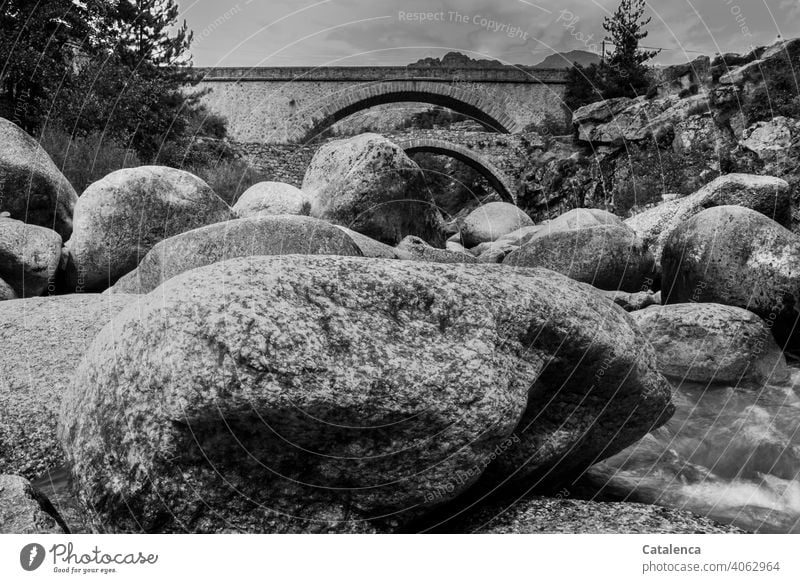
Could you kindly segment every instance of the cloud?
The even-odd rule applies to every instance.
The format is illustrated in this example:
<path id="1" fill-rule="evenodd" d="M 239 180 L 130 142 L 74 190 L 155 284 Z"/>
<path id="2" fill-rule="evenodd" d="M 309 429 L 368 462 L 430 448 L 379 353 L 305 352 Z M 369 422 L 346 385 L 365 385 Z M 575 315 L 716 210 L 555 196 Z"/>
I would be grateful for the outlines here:
<path id="1" fill-rule="evenodd" d="M 179 0 L 190 27 L 202 33 L 193 49 L 196 65 L 254 66 L 348 64 L 405 64 L 426 56 L 439 56 L 451 50 L 513 63 L 536 64 L 554 51 L 587 50 L 603 38 L 602 19 L 614 10 L 619 0 L 405 0 L 304 0 L 272 0 L 268 2 Z M 649 1 L 650 33 L 644 44 L 666 48 L 658 58 L 662 63 L 682 62 L 697 57 L 699 52 L 711 55 L 720 51 L 745 52 L 751 45 L 770 44 L 779 32 L 787 37 L 796 36 L 800 20 L 800 4 L 795 0 L 672 0 L 668 2 Z M 565 26 L 564 9 L 574 16 L 571 26 Z M 516 26 L 525 36 L 508 34 Z M 442 15 L 435 19 L 426 17 L 430 12 Z M 415 19 L 406 16 L 417 13 L 426 14 Z"/>

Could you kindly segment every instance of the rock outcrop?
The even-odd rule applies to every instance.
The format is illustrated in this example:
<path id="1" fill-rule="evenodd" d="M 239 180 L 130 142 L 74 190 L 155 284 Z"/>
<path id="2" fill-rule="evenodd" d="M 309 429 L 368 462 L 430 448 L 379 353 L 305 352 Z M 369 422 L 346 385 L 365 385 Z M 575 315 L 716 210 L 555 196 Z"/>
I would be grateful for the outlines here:
<path id="1" fill-rule="evenodd" d="M 408 235 L 418 236 L 436 246 L 444 246 L 443 220 L 425 186 L 422 171 L 405 153 L 401 148 L 387 139 L 376 134 L 363 134 L 353 138 L 328 142 L 317 151 L 305 175 L 302 188 L 311 198 L 311 216 L 331 221 L 390 245 L 395 245 Z"/>
<path id="2" fill-rule="evenodd" d="M 5 472 L 21 475 L 32 480 L 48 470 L 64 463 L 63 453 L 56 436 L 56 427 L 61 398 L 70 383 L 73 374 L 95 336 L 122 308 L 137 296 L 104 296 L 87 294 L 7 301 L 0 303 L 0 380 L 0 467 Z"/>
<path id="3" fill-rule="evenodd" d="M 708 303 L 693 303 L 653 307 L 633 313 L 632 317 L 654 347 L 660 371 L 667 376 L 682 381 L 705 383 L 724 383 L 728 385 L 778 383 L 788 381 L 789 375 L 784 356 L 772 337 L 771 331 L 763 320 L 750 311 L 735 307 Z"/>
<path id="4" fill-rule="evenodd" d="M 101 291 L 112 285 L 123 275 L 133 270 L 144 257 L 159 241 L 199 227 L 233 218 L 232 210 L 204 181 L 185 171 L 165 167 L 147 166 L 116 171 L 89 186 L 79 199 L 75 212 L 73 235 L 65 246 L 69 253 L 69 263 L 67 273 L 70 288 L 79 291 Z"/>
<path id="5" fill-rule="evenodd" d="M 400 259 L 411 259 L 410 254 L 395 247 L 391 247 L 355 231 L 339 225 L 334 225 L 339 229 L 346 233 L 358 248 L 364 257 L 375 258 Z"/>
<path id="6" fill-rule="evenodd" d="M 78 198 L 77 193 L 47 154 L 34 139 L 15 124 L 5 119 L 0 118 L 0 203 L 0 212 L 8 212 L 12 218 L 31 224 L 53 229 L 65 240 L 71 235 L 74 209 Z"/>
<path id="7" fill-rule="evenodd" d="M 34 489 L 28 481 L 21 477 L 12 475 L 0 475 L 0 534 L 64 534 L 69 532 L 64 522 L 48 500 L 41 493 Z"/>
<path id="8" fill-rule="evenodd" d="M 563 463 L 560 472 L 575 471 L 605 453 L 611 454 L 670 415 L 669 388 L 655 367 L 652 351 L 625 313 L 587 287 L 546 270 L 511 270 L 498 266 L 454 266 L 362 258 L 294 256 L 236 259 L 184 273 L 118 316 L 93 342 L 64 400 L 60 436 L 71 460 L 80 495 L 99 529 L 115 532 L 139 531 L 364 532 L 391 530 L 458 495 L 476 481 L 485 467 L 519 449 L 527 476 Z M 588 384 L 605 358 L 608 381 L 590 389 Z M 513 433 L 527 408 L 534 411 L 518 437 Z M 547 390 L 528 392 L 543 370 Z M 575 370 L 576 384 L 565 382 L 569 370 Z"/>
<path id="9" fill-rule="evenodd" d="M 665 243 L 662 259 L 663 278 L 662 291 L 665 303 L 710 302 L 745 308 L 760 316 L 770 327 L 779 345 L 793 347 L 798 344 L 796 329 L 800 315 L 797 307 L 800 296 L 800 237 L 758 212 L 740 206 L 719 206 L 699 213 L 674 230 Z"/>
<path id="10" fill-rule="evenodd" d="M 359 248 L 345 232 L 327 222 L 304 216 L 281 215 L 254 217 L 217 223 L 173 236 L 158 243 L 143 259 L 135 270 L 121 278 L 112 288 L 112 293 L 128 293 L 139 294 L 148 293 L 166 281 L 186 271 L 238 257 L 274 255 L 323 255 L 362 256 Z"/>
<path id="11" fill-rule="evenodd" d="M 301 190 L 289 184 L 278 182 L 262 182 L 252 186 L 242 194 L 232 208 L 237 218 L 245 218 L 274 215 L 308 215 L 310 211 L 310 198 Z"/>
<path id="12" fill-rule="evenodd" d="M 42 295 L 47 291 L 49 286 L 54 286 L 56 274 L 61 259 L 62 239 L 55 231 L 39 226 L 26 224 L 20 221 L 0 217 L 0 277 L 14 290 L 16 297 L 30 297 Z"/>

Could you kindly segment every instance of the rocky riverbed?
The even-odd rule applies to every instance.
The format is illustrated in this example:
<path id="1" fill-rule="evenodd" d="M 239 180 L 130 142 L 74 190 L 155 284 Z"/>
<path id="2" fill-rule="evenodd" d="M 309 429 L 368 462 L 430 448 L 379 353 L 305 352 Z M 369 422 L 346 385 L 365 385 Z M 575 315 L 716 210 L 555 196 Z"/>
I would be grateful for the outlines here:
<path id="1" fill-rule="evenodd" d="M 797 364 L 800 281 L 800 237 L 794 232 L 797 194 L 790 177 L 731 171 L 628 218 L 577 204 L 544 220 L 521 203 L 493 201 L 452 222 L 441 214 L 419 168 L 394 141 L 373 133 L 326 143 L 311 160 L 301 188 L 279 183 L 257 184 L 231 208 L 202 180 L 180 169 L 149 166 L 115 171 L 77 195 L 37 143 L 9 121 L 0 120 L 0 169 L 4 183 L 0 226 L 0 532 L 270 532 L 277 533 L 506 532 L 797 532 L 800 517 Z M 696 116 L 681 97 L 660 96 L 666 102 L 600 103 L 576 113 L 577 141 L 609 140 L 612 119 L 635 120 L 637 108 L 661 108 L 662 120 L 647 131 L 660 135 L 671 115 Z M 641 139 L 630 125 L 604 147 Z M 727 86 L 750 91 L 732 76 Z M 758 60 L 778 58 L 766 50 Z"/>

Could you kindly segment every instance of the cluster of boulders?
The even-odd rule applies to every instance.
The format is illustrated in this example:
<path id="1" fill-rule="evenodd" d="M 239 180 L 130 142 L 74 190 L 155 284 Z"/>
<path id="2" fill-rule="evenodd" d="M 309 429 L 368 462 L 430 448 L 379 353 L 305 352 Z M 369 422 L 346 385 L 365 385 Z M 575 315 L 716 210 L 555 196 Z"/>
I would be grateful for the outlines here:
<path id="1" fill-rule="evenodd" d="M 231 208 L 195 175 L 165 167 L 142 167 L 117 171 L 93 184 L 78 198 L 34 140 L 3 121 L 2 176 L 9 176 L 0 207 L 0 285 L 0 328 L 0 342 L 12 348 L 0 358 L 0 443 L 0 473 L 20 475 L 0 479 L 0 513 L 7 504 L 3 489 L 28 503 L 1 529 L 67 530 L 55 511 L 23 481 L 67 463 L 86 525 L 101 532 L 388 532 L 403 530 L 478 485 L 552 488 L 634 443 L 671 418 L 671 377 L 703 382 L 780 382 L 788 376 L 782 349 L 795 341 L 796 299 L 800 289 L 800 239 L 784 227 L 791 217 L 789 186 L 777 179 L 742 175 L 723 177 L 695 194 L 626 221 L 604 210 L 577 208 L 539 225 L 512 203 L 487 203 L 462 220 L 451 237 L 418 168 L 395 143 L 374 134 L 328 143 L 313 158 L 301 189 L 278 183 L 256 184 Z"/>

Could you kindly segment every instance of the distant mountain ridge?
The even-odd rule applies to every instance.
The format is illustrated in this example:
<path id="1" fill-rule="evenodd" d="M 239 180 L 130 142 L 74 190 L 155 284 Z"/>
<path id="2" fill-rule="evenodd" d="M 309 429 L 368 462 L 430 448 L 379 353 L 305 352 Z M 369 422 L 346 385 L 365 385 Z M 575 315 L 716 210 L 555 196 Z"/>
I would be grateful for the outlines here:
<path id="1" fill-rule="evenodd" d="M 564 69 L 571 68 L 575 62 L 582 66 L 587 66 L 599 63 L 601 59 L 600 55 L 592 52 L 581 50 L 575 50 L 565 53 L 557 53 L 549 56 L 533 67 L 539 69 Z"/>
<path id="2" fill-rule="evenodd" d="M 489 68 L 526 67 L 523 65 L 506 65 L 497 60 L 475 59 L 458 52 L 450 52 L 440 58 L 436 57 L 427 57 L 409 65 L 410 68 Z M 592 52 L 581 50 L 575 50 L 564 53 L 557 53 L 549 56 L 541 62 L 533 67 L 539 69 L 565 69 L 570 68 L 574 62 L 584 66 L 600 62 L 600 56 Z"/>

